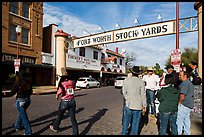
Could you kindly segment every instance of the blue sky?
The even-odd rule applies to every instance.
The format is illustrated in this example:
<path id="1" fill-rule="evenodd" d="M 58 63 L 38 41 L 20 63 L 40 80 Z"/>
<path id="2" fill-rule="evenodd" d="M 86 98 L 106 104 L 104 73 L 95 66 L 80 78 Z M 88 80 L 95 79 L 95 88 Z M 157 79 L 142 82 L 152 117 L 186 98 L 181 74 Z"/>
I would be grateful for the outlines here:
<path id="1" fill-rule="evenodd" d="M 176 2 L 44 2 L 44 7 L 43 27 L 47 26 L 52 23 L 59 25 L 58 28 L 68 33 L 79 37 L 84 36 L 89 34 L 84 34 L 84 30 L 85 30 L 92 34 L 99 33 L 103 31 L 98 29 L 100 25 L 105 31 L 117 29 L 115 25 L 117 21 L 123 29 L 124 28 L 139 25 L 134 23 L 135 18 L 139 18 L 138 19 L 141 25 L 154 23 L 159 21 L 157 18 L 160 13 L 163 21 L 169 20 L 176 19 Z M 120 42 L 112 44 L 107 44 L 109 49 L 114 50 L 118 47 L 120 53 L 124 48 L 129 54 L 133 53 L 136 58 L 134 65 L 153 66 L 157 63 L 160 63 L 161 68 L 165 68 L 165 63 L 169 56 L 172 50 L 176 48 L 176 35 L 167 35 L 169 36 L 164 36 L 134 40 L 124 42 Z M 196 30 L 195 32 L 185 33 L 180 34 L 179 41 L 179 45 L 182 52 L 186 48 L 198 48 L 198 33 Z M 182 18 L 197 16 L 197 12 L 194 8 L 194 2 L 179 2 L 180 10 L 179 17 Z"/>

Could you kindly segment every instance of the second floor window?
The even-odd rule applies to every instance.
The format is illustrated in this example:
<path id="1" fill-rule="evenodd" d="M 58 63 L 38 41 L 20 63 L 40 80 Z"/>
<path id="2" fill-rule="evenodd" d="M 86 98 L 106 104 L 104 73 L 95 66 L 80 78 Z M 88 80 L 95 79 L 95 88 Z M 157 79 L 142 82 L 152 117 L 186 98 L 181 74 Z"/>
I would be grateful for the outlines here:
<path id="1" fill-rule="evenodd" d="M 17 14 L 18 14 L 18 2 L 10 2 L 10 12 Z"/>
<path id="2" fill-rule="evenodd" d="M 120 59 L 120 65 L 122 65 L 122 59 Z"/>
<path id="3" fill-rule="evenodd" d="M 22 43 L 28 44 L 29 30 L 25 28 L 22 28 L 22 35 L 21 33 L 22 37 Z"/>
<path id="4" fill-rule="evenodd" d="M 98 59 L 98 52 L 97 51 L 93 51 L 93 59 L 99 60 Z"/>
<path id="5" fill-rule="evenodd" d="M 9 36 L 9 41 L 16 41 L 17 43 L 17 38 L 16 29 L 17 25 L 10 24 L 12 25 L 10 25 Z"/>
<path id="6" fill-rule="evenodd" d="M 24 28 L 23 27 L 20 35 L 21 39 L 20 37 L 20 43 L 29 44 L 28 42 L 29 38 L 29 29 Z M 9 36 L 9 41 L 13 41 L 17 42 L 17 38 L 16 29 L 17 25 L 12 24 L 10 25 Z"/>
<path id="7" fill-rule="evenodd" d="M 117 58 L 114 59 L 114 64 L 117 64 Z"/>
<path id="8" fill-rule="evenodd" d="M 29 18 L 29 4 L 27 2 L 23 2 L 22 7 L 22 16 L 26 18 Z"/>
<path id="9" fill-rule="evenodd" d="M 79 50 L 79 55 L 85 57 L 85 48 L 84 47 L 80 47 Z"/>
<path id="10" fill-rule="evenodd" d="M 105 54 L 103 53 L 101 53 L 101 59 L 105 59 Z"/>

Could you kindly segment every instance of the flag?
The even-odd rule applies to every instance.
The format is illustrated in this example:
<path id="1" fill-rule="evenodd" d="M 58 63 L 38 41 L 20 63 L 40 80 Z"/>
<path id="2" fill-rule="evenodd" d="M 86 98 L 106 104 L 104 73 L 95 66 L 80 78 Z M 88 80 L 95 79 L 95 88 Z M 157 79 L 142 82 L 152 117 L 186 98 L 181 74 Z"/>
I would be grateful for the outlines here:
<path id="1" fill-rule="evenodd" d="M 159 21 L 160 20 L 162 20 L 162 18 L 160 14 L 158 16 Z"/>
<path id="2" fill-rule="evenodd" d="M 138 23 L 138 19 L 136 17 L 134 21 L 135 24 Z"/>
<path id="3" fill-rule="evenodd" d="M 82 33 L 86 34 L 88 33 L 84 30 L 84 32 Z"/>
<path id="4" fill-rule="evenodd" d="M 119 25 L 120 24 L 116 23 L 115 27 L 119 27 Z"/>
<path id="5" fill-rule="evenodd" d="M 115 27 L 119 27 L 119 25 L 120 24 L 116 23 Z"/>

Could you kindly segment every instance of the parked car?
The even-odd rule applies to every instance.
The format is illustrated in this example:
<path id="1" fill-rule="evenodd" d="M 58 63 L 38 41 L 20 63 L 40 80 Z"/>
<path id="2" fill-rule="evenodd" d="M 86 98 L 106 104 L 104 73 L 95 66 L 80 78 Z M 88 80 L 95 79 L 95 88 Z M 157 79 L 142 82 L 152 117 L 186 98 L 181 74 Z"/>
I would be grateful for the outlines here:
<path id="1" fill-rule="evenodd" d="M 115 80 L 114 84 L 115 88 L 122 88 L 122 86 L 126 78 L 125 76 L 119 76 L 121 77 L 117 77 Z"/>
<path id="2" fill-rule="evenodd" d="M 88 88 L 86 89 L 93 87 L 98 87 L 99 89 L 100 85 L 100 82 L 99 82 L 93 78 L 89 77 L 82 77 L 78 79 L 76 83 L 76 87 L 84 88 Z"/>

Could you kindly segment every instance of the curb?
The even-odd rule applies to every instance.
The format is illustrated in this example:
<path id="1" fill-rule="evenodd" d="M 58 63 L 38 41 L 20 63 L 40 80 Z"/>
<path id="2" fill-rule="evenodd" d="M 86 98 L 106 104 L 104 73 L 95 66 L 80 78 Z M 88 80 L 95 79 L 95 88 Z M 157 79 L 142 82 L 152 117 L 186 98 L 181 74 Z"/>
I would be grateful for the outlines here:
<path id="1" fill-rule="evenodd" d="M 34 89 L 33 91 L 33 95 L 39 95 L 48 94 L 57 93 L 57 89 L 43 89 L 45 90 L 41 89 L 39 92 L 39 89 Z M 81 88 L 76 88 L 75 91 L 81 90 Z M 46 90 L 47 90 L 47 91 L 46 92 Z"/>

